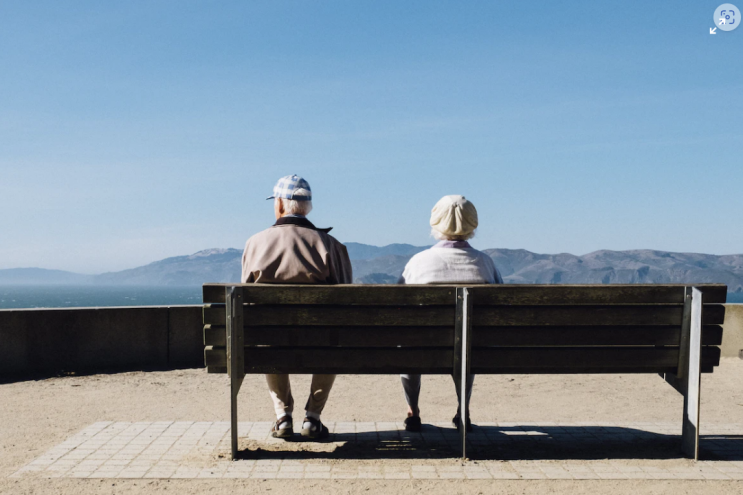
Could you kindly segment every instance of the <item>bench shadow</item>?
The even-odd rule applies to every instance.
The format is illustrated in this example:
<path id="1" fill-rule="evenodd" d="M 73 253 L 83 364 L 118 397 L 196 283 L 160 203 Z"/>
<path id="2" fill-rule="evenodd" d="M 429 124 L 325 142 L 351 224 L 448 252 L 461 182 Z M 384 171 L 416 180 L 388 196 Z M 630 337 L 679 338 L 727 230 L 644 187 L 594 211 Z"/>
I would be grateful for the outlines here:
<path id="1" fill-rule="evenodd" d="M 682 459 L 680 435 L 651 432 L 633 428 L 606 426 L 475 426 L 474 431 L 468 434 L 468 458 L 475 460 L 535 460 Z M 453 428 L 424 425 L 420 433 L 394 430 L 331 434 L 328 439 L 320 442 L 302 441 L 298 435 L 292 440 L 267 443 L 254 441 L 240 447 L 239 459 L 279 459 L 302 460 L 336 459 L 457 459 L 461 454 L 459 433 Z M 703 435 L 700 440 L 700 460 L 714 460 L 743 461 L 743 435 Z"/>

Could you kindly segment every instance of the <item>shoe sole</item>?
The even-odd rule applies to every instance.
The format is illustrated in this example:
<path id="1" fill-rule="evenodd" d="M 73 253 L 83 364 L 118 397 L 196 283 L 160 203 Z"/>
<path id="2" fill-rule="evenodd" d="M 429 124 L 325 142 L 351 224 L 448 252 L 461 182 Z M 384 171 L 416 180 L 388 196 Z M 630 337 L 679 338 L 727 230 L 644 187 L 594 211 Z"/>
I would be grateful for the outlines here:
<path id="1" fill-rule="evenodd" d="M 281 430 L 272 432 L 272 437 L 274 438 L 287 439 L 292 438 L 294 434 L 293 430 L 288 429 L 285 429 Z"/>
<path id="2" fill-rule="evenodd" d="M 328 431 L 323 425 L 323 430 L 319 432 L 315 430 L 308 429 L 304 429 L 300 432 L 302 437 L 314 440 L 319 439 L 323 439 L 328 437 L 330 433 L 323 433 Z"/>

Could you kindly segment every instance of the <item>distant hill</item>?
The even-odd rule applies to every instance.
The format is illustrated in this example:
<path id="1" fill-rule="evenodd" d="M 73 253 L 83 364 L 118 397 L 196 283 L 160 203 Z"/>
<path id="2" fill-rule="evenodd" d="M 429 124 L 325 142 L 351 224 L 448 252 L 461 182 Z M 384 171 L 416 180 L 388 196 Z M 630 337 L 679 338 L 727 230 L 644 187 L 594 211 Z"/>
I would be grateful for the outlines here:
<path id="1" fill-rule="evenodd" d="M 239 282 L 241 270 L 241 260 L 242 250 L 231 249 L 211 249 L 200 251 L 191 255 L 167 258 L 144 266 L 117 272 L 104 273 L 95 277 L 95 283 L 110 285 L 154 285 L 179 286 L 200 285 L 208 281 L 219 282 Z"/>
<path id="2" fill-rule="evenodd" d="M 16 268 L 0 270 L 0 285 L 81 285 L 93 283 L 95 276 L 80 274 L 66 271 L 37 268 Z"/>
<path id="3" fill-rule="evenodd" d="M 500 249 L 485 249 L 486 253 L 493 258 L 506 283 L 518 284 L 539 283 L 552 284 L 561 283 L 622 284 L 645 283 L 726 283 L 730 292 L 743 293 L 743 255 L 728 255 L 722 256 L 691 253 L 679 253 L 651 250 L 614 251 L 602 250 L 580 256 L 569 254 L 538 254 L 526 250 Z M 200 285 L 206 282 L 238 282 L 240 277 L 241 249 L 208 249 L 191 255 L 168 258 L 137 268 L 93 276 L 89 276 L 53 270 L 31 269 L 0 270 L 0 284 L 77 284 L 90 283 L 112 285 L 154 285 L 179 286 Z M 407 261 L 415 254 L 427 248 L 405 244 L 396 244 L 380 247 L 356 243 L 347 243 L 354 270 L 354 283 L 396 283 Z"/>
<path id="4" fill-rule="evenodd" d="M 366 284 L 379 283 L 397 283 L 398 280 L 405 266 L 412 255 L 404 256 L 390 255 L 364 260 L 352 260 L 354 280 L 355 283 L 362 283 Z"/>
<path id="5" fill-rule="evenodd" d="M 392 244 L 382 247 L 375 246 L 351 242 L 345 243 L 351 260 L 368 260 L 381 257 L 390 256 L 401 256 L 410 257 L 417 253 L 429 248 L 431 246 L 426 246 L 420 247 L 407 244 Z"/>
<path id="6" fill-rule="evenodd" d="M 727 255 L 723 256 L 689 253 L 679 253 L 651 250 L 610 251 L 602 250 L 580 256 L 570 254 L 542 255 L 523 250 L 489 249 L 484 251 L 492 257 L 506 282 L 518 284 L 537 283 L 546 284 L 567 283 L 606 284 L 667 283 L 727 283 L 730 292 L 743 292 L 743 255 Z"/>

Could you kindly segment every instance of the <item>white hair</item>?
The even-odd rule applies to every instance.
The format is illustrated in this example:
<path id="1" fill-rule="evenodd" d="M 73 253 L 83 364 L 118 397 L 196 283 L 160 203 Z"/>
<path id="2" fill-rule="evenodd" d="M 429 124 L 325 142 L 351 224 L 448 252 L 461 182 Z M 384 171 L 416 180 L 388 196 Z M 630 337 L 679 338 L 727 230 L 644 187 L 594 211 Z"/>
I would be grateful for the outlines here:
<path id="1" fill-rule="evenodd" d="M 441 241 L 466 241 L 473 238 L 475 235 L 475 230 L 465 235 L 455 236 L 448 236 L 440 232 L 435 229 L 431 229 L 431 236 L 435 239 Z"/>
<path id="2" fill-rule="evenodd" d="M 282 198 L 275 198 L 275 201 L 281 201 L 284 207 L 284 211 L 288 214 L 302 215 L 305 216 L 309 214 L 313 208 L 311 200 L 294 200 Z M 298 189 L 294 191 L 295 196 L 309 196 L 311 193 L 305 189 Z"/>

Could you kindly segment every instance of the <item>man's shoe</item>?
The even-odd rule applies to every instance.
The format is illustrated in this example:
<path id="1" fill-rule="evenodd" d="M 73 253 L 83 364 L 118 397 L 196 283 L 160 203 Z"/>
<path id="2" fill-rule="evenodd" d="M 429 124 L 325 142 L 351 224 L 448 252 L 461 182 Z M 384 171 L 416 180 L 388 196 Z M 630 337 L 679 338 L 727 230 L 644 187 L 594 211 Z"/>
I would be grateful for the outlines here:
<path id="1" fill-rule="evenodd" d="M 273 426 L 271 432 L 271 436 L 275 438 L 289 439 L 294 435 L 292 417 L 288 415 L 284 415 L 279 419 L 276 422 Z"/>
<path id="2" fill-rule="evenodd" d="M 309 418 L 306 417 L 303 422 L 303 428 L 302 426 L 301 436 L 306 438 L 315 440 L 327 438 L 329 435 L 329 430 L 322 423 L 319 419 Z"/>
<path id="3" fill-rule="evenodd" d="M 419 416 L 409 416 L 404 421 L 405 426 L 405 430 L 411 432 L 420 432 L 422 424 L 421 425 L 421 420 Z"/>
<path id="4" fill-rule="evenodd" d="M 452 420 L 452 422 L 456 429 L 459 430 L 461 421 L 459 414 L 457 414 Z M 472 424 L 470 418 L 468 417 L 466 421 L 466 431 L 468 432 L 472 432 L 473 430 Z"/>

